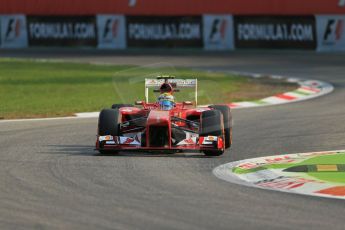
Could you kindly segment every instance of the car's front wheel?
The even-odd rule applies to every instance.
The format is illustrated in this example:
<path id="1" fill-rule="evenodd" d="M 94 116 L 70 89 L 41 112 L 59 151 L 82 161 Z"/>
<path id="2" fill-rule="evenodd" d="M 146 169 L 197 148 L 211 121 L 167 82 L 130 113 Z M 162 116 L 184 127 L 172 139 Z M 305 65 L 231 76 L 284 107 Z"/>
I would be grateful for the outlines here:
<path id="1" fill-rule="evenodd" d="M 232 143 L 232 114 L 230 109 L 229 106 L 225 105 L 213 105 L 208 107 L 218 110 L 222 113 L 223 117 L 224 128 L 225 142 L 225 147 L 226 149 L 231 147 Z"/>
<path id="2" fill-rule="evenodd" d="M 215 136 L 219 137 L 220 136 L 224 139 L 224 126 L 221 112 L 217 110 L 207 110 L 209 111 L 204 111 L 201 115 L 201 125 L 200 136 L 205 136 L 203 137 L 210 136 Z M 203 152 L 207 156 L 219 156 L 223 154 L 224 153 L 224 149 L 220 150 L 208 150 Z"/>
<path id="3" fill-rule="evenodd" d="M 100 113 L 98 123 L 98 135 L 100 136 L 104 136 L 108 135 L 113 136 L 119 136 L 120 132 L 120 126 L 119 128 L 120 122 L 120 114 L 118 109 L 103 109 Z M 99 151 L 101 154 L 105 154 L 116 153 L 116 151 L 102 149 L 101 145 Z"/>

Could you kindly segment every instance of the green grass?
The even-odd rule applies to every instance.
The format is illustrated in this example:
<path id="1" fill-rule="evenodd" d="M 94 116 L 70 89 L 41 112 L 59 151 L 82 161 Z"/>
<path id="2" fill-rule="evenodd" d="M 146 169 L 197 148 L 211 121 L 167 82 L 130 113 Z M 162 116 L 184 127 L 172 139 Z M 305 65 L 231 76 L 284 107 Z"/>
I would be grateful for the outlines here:
<path id="1" fill-rule="evenodd" d="M 277 93 L 284 92 L 296 88 L 296 85 L 279 82 L 260 83 L 250 79 L 227 74 L 202 72 L 184 68 L 174 68 L 170 66 L 148 66 L 144 67 L 126 66 L 98 65 L 76 63 L 54 62 L 14 59 L 0 59 L 0 119 L 62 116 L 71 115 L 77 112 L 98 111 L 115 103 L 132 103 L 137 100 L 144 99 L 144 78 L 152 78 L 162 74 L 174 75 L 180 78 L 198 78 L 199 84 L 199 104 L 228 103 L 233 101 L 254 100 Z M 192 99 L 192 91 L 183 89 L 181 93 L 176 93 L 177 100 Z"/>
<path id="2" fill-rule="evenodd" d="M 313 158 L 312 158 L 303 162 L 305 165 L 310 164 L 345 164 L 345 153 L 342 154 L 321 156 Z M 307 174 L 309 175 L 323 181 L 328 181 L 332 182 L 345 183 L 345 172 L 311 172 Z"/>
<path id="3" fill-rule="evenodd" d="M 270 164 L 264 165 L 260 167 L 255 168 L 246 170 L 238 168 L 233 168 L 233 172 L 237 174 L 242 174 L 251 173 L 267 169 L 283 169 L 295 166 L 304 165 L 328 164 L 332 165 L 333 164 L 345 164 L 345 153 L 339 153 L 335 155 L 328 155 L 313 157 L 304 161 L 299 163 L 281 164 Z M 308 175 L 323 181 L 335 182 L 340 183 L 345 183 L 345 172 L 308 172 L 310 173 L 305 173 Z"/>

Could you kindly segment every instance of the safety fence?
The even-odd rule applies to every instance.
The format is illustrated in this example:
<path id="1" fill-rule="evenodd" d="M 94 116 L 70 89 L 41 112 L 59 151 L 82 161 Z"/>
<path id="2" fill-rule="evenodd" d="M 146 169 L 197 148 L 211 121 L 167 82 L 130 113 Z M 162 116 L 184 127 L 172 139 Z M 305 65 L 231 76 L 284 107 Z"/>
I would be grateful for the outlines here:
<path id="1" fill-rule="evenodd" d="M 93 47 L 103 49 L 150 48 L 196 48 L 208 50 L 261 49 L 295 49 L 325 51 L 345 51 L 345 15 L 284 15 L 280 16 L 250 15 L 204 14 L 205 15 L 176 16 L 114 15 L 110 14 L 70 16 L 57 16 L 10 14 L 12 15 L 0 15 L 0 48 L 50 47 Z"/>

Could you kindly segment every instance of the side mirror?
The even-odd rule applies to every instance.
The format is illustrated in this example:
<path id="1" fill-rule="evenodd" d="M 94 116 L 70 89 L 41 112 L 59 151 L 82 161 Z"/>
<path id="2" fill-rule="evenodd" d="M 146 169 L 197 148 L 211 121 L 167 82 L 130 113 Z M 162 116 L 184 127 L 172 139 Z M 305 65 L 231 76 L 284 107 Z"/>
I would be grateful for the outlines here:
<path id="1" fill-rule="evenodd" d="M 184 100 L 183 105 L 192 105 L 194 104 L 190 101 L 185 101 Z"/>
<path id="2" fill-rule="evenodd" d="M 136 100 L 135 105 L 143 105 L 145 103 L 142 101 L 137 101 Z"/>

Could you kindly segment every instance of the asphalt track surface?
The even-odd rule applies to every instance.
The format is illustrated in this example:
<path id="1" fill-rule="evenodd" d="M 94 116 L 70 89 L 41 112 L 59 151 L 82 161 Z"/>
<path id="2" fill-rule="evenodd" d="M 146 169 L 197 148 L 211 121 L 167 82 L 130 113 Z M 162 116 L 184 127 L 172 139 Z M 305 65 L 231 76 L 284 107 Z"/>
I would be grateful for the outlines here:
<path id="1" fill-rule="evenodd" d="M 344 213 L 345 205 L 343 201 L 263 190 L 228 183 L 215 177 L 211 172 L 214 167 L 232 161 L 281 153 L 289 153 L 345 149 L 345 54 L 322 54 L 295 52 L 236 52 L 229 54 L 210 54 L 206 55 L 199 53 L 185 55 L 177 53 L 162 55 L 156 53 L 144 55 L 137 53 L 117 54 L 92 51 L 40 51 L 5 51 L 0 56 L 15 57 L 62 58 L 71 60 L 121 64 L 150 64 L 164 61 L 179 66 L 186 66 L 218 70 L 231 70 L 284 75 L 322 80 L 334 84 L 336 90 L 331 94 L 312 100 L 284 105 L 245 109 L 233 111 L 234 121 L 234 143 L 231 151 L 227 151 L 223 157 L 207 158 L 197 154 L 158 155 L 122 154 L 118 156 L 99 156 L 93 150 L 97 123 L 97 119 L 34 121 L 0 123 L 0 229 L 218 229 L 344 229 L 345 225 Z"/>

